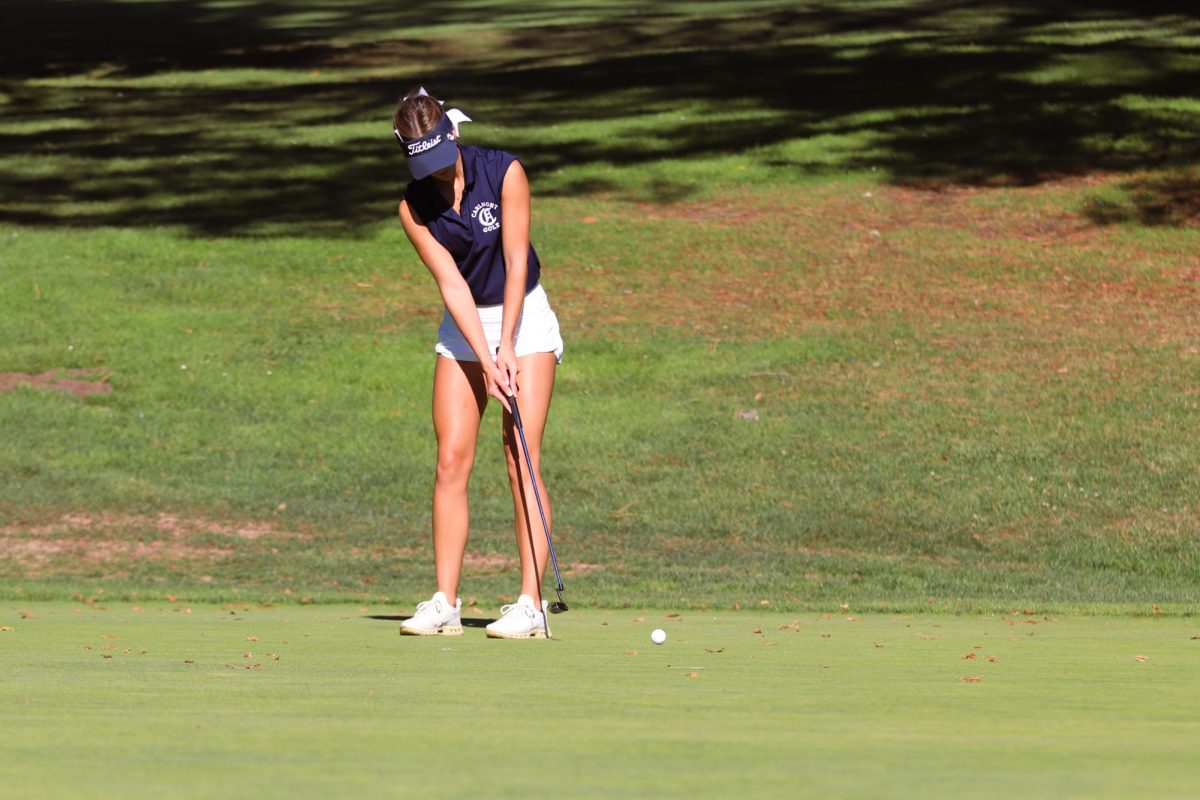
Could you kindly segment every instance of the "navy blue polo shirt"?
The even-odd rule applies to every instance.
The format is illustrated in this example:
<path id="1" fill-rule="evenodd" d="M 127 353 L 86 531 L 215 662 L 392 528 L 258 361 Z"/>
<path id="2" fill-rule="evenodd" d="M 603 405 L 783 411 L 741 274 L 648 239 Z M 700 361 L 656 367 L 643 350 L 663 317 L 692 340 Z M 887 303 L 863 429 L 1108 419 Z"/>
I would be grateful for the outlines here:
<path id="1" fill-rule="evenodd" d="M 460 205 L 461 213 L 455 211 L 443 198 L 430 178 L 410 182 L 404 196 L 436 240 L 449 251 L 470 288 L 476 305 L 501 305 L 504 299 L 505 267 L 501 230 L 502 224 L 501 192 L 505 173 L 516 157 L 506 152 L 470 146 L 460 146 L 463 163 L 465 184 Z M 536 287 L 540 278 L 540 263 L 531 243 L 528 254 L 526 293 Z"/>

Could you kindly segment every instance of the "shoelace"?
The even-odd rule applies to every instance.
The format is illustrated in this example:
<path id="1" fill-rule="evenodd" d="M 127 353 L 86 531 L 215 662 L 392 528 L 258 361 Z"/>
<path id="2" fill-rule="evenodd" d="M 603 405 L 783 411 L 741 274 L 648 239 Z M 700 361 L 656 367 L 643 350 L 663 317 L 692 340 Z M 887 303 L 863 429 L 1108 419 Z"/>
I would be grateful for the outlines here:
<path id="1" fill-rule="evenodd" d="M 422 602 L 418 604 L 416 610 L 416 614 L 420 614 L 428 607 L 435 604 L 436 601 L 432 600 Z M 435 611 L 440 610 L 435 607 Z"/>
<path id="2" fill-rule="evenodd" d="M 525 611 L 527 615 L 532 619 L 534 615 L 534 608 L 518 603 L 503 605 L 501 609 L 502 616 L 506 616 L 514 609 L 521 609 Z"/>

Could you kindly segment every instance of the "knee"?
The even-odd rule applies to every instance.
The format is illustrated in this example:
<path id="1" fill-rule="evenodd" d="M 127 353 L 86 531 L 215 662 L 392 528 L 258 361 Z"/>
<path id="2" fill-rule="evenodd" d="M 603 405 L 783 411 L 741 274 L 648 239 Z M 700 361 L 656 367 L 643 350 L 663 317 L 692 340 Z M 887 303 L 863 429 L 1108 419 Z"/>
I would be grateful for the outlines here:
<path id="1" fill-rule="evenodd" d="M 505 449 L 507 472 L 510 483 L 515 486 L 520 479 L 523 470 L 515 457 L 511 447 L 506 447 Z"/>
<path id="2" fill-rule="evenodd" d="M 439 485 L 454 485 L 468 482 L 473 464 L 473 453 L 469 448 L 457 447 L 440 447 L 438 453 L 436 479 Z"/>
<path id="3" fill-rule="evenodd" d="M 514 486 L 529 479 L 531 473 L 536 477 L 539 473 L 539 467 L 538 458 L 535 454 L 533 460 L 532 470 L 529 470 L 529 465 L 525 463 L 524 453 L 521 454 L 521 458 L 519 462 L 515 459 L 511 449 L 507 453 L 507 466 L 510 483 Z"/>

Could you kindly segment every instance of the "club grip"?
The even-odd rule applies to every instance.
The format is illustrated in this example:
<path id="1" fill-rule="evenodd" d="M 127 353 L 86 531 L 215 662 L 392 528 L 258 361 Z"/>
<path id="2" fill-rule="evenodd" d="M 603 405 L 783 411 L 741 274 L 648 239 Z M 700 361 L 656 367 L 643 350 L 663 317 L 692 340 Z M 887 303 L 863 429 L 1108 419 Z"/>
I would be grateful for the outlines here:
<path id="1" fill-rule="evenodd" d="M 515 394 L 507 397 L 514 423 L 517 428 L 522 428 L 522 423 L 516 400 Z"/>

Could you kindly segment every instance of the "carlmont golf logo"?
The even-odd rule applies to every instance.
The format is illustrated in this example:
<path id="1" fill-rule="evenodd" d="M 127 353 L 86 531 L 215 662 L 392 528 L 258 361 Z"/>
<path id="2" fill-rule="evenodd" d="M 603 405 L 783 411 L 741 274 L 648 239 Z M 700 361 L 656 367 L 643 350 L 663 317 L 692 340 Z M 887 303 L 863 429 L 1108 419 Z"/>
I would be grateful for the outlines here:
<path id="1" fill-rule="evenodd" d="M 477 219 L 480 224 L 482 232 L 492 232 L 500 227 L 500 219 L 496 212 L 499 207 L 495 202 L 485 201 L 477 204 L 473 209 L 471 215 L 473 219 Z"/>
<path id="2" fill-rule="evenodd" d="M 413 156 L 435 147 L 441 143 L 441 133 L 432 139 L 427 139 L 412 143 L 407 146 L 408 155 Z"/>

